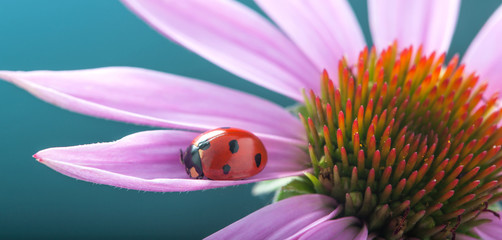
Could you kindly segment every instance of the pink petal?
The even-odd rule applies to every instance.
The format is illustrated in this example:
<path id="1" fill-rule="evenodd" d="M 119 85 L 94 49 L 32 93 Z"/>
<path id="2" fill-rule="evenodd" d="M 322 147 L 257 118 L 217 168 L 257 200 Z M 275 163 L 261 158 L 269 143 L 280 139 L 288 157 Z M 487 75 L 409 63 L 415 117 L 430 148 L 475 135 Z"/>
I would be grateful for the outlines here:
<path id="1" fill-rule="evenodd" d="M 360 225 L 360 221 L 354 217 L 344 217 L 341 218 L 324 222 L 311 229 L 300 237 L 301 240 L 306 239 L 326 240 L 330 239 L 351 240 L 355 239 L 362 240 L 362 239 L 366 240 L 368 236 L 368 231 L 365 225 L 362 229 L 357 225 Z"/>
<path id="2" fill-rule="evenodd" d="M 255 0 L 258 4 L 285 32 L 305 53 L 310 59 L 316 65 L 318 69 L 327 69 L 332 76 L 337 76 L 337 71 L 338 61 L 345 55 L 350 63 L 356 63 L 358 54 L 365 47 L 365 40 L 354 13 L 346 0 L 313 1 L 267 0 Z"/>
<path id="3" fill-rule="evenodd" d="M 333 198 L 324 195 L 314 194 L 302 195 L 289 198 L 267 206 L 253 213 L 217 232 L 207 238 L 208 239 L 284 239 L 292 235 L 298 231 L 319 219 L 328 215 L 334 210 L 335 202 Z"/>
<path id="4" fill-rule="evenodd" d="M 478 235 L 480 239 L 487 240 L 496 240 L 501 239 L 502 233 L 502 220 L 494 214 L 490 212 L 484 212 L 477 218 L 480 219 L 487 219 L 491 220 L 491 222 L 483 224 L 473 228 L 473 232 Z M 502 214 L 502 212 L 499 212 L 499 214 Z"/>
<path id="5" fill-rule="evenodd" d="M 486 96 L 490 96 L 496 92 L 500 92 L 502 89 L 502 68 L 499 66 L 502 61 L 502 49 L 500 46 L 500 39 L 502 39 L 502 5 L 493 14 L 478 34 L 468 49 L 462 61 L 466 64 L 466 69 L 468 72 L 475 71 L 480 75 L 480 79 L 484 81 L 488 81 L 490 85 L 487 89 Z"/>
<path id="6" fill-rule="evenodd" d="M 400 47 L 407 47 L 411 45 L 417 47 L 422 43 L 426 54 L 436 51 L 440 53 L 447 51 L 449 47 L 454 31 L 456 25 L 460 4 L 460 0 L 423 0 L 413 1 L 391 0 L 368 0 L 368 6 L 370 27 L 374 43 L 378 50 L 385 48 L 397 39 Z"/>
<path id="7" fill-rule="evenodd" d="M 271 24 L 258 14 L 238 2 L 222 0 L 215 0 L 211 1 L 201 0 L 182 1 L 174 0 L 142 1 L 122 0 L 128 7 L 159 32 L 228 71 L 257 84 L 290 97 L 299 101 L 303 101 L 300 89 L 306 87 L 317 86 L 321 71 L 313 67 L 312 63 L 306 58 L 292 42 L 283 35 Z"/>
<path id="8" fill-rule="evenodd" d="M 366 225 L 363 225 L 362 229 L 359 231 L 358 235 L 354 237 L 354 240 L 363 240 L 372 239 L 374 238 L 368 235 L 368 230 Z"/>
<path id="9" fill-rule="evenodd" d="M 467 235 L 459 233 L 456 233 L 455 237 L 457 237 L 454 239 L 461 240 L 478 240 L 478 238 L 471 237 Z"/>
<path id="10" fill-rule="evenodd" d="M 307 166 L 308 162 L 308 157 L 303 150 L 280 141 L 266 138 L 262 138 L 268 153 L 268 163 L 264 170 L 257 175 L 245 180 L 231 181 L 222 181 L 190 179 L 186 173 L 180 161 L 180 149 L 184 150 L 198 133 L 172 130 L 155 130 L 142 132 L 130 135 L 114 142 L 93 144 L 69 147 L 52 148 L 40 151 L 34 156 L 39 161 L 59 172 L 68 176 L 86 181 L 130 189 L 167 192 L 176 191 L 191 191 L 236 185 L 277 178 L 300 175 L 309 170 Z"/>
<path id="11" fill-rule="evenodd" d="M 297 239 L 301 236 L 307 232 L 311 229 L 317 226 L 322 223 L 334 218 L 338 215 L 343 212 L 343 206 L 339 205 L 338 205 L 330 214 L 318 219 L 305 227 L 291 236 L 286 239 L 289 240 Z"/>
<path id="12" fill-rule="evenodd" d="M 144 69 L 127 67 L 110 67 L 97 69 L 66 71 L 46 71 L 18 72 L 0 71 L 0 77 L 5 79 L 27 90 L 38 97 L 51 103 L 76 112 L 115 120 L 161 127 L 190 129 L 200 131 L 225 126 L 238 127 L 254 132 L 281 136 L 287 138 L 302 139 L 304 134 L 303 126 L 298 119 L 279 106 L 263 99 L 241 92 L 219 86 L 206 82 L 169 74 Z"/>

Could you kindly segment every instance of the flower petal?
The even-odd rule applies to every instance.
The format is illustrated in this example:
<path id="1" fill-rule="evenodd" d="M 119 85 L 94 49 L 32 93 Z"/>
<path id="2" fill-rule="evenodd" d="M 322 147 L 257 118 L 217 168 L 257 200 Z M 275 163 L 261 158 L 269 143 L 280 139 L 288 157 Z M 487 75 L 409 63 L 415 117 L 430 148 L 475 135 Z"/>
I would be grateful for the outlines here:
<path id="1" fill-rule="evenodd" d="M 267 206 L 243 218 L 206 238 L 209 239 L 284 239 L 292 235 L 298 231 L 319 219 L 328 215 L 334 210 L 335 202 L 333 198 L 324 195 L 314 194 L 302 195 L 289 198 Z"/>
<path id="2" fill-rule="evenodd" d="M 204 0 L 178 1 L 179 0 L 149 1 L 122 0 L 128 7 L 154 28 L 164 35 L 221 67 L 243 78 L 299 101 L 303 101 L 300 89 L 306 87 L 317 86 L 321 71 L 315 68 L 311 62 L 305 57 L 297 47 L 271 24 L 258 14 L 238 2 L 223 0 L 208 1 Z"/>
<path id="3" fill-rule="evenodd" d="M 501 238 L 502 234 L 502 222 L 501 218 L 490 212 L 484 212 L 477 218 L 480 219 L 487 219 L 491 220 L 491 222 L 482 224 L 478 226 L 473 228 L 473 232 L 478 235 L 480 239 L 487 240 L 496 240 Z M 502 212 L 499 212 L 499 214 L 502 214 Z"/>
<path id="4" fill-rule="evenodd" d="M 200 131 L 225 126 L 238 127 L 254 132 L 281 136 L 286 138 L 303 139 L 304 131 L 300 121 L 278 105 L 257 97 L 206 82 L 150 70 L 127 67 L 109 67 L 95 69 L 67 71 L 44 71 L 18 72 L 0 71 L 0 77 L 5 79 L 27 90 L 38 97 L 51 103 L 76 112 L 115 120 L 161 127 L 190 129 Z"/>
<path id="5" fill-rule="evenodd" d="M 502 4 L 493 14 L 475 38 L 466 52 L 462 62 L 466 64 L 466 71 L 469 72 L 475 71 L 480 75 L 480 79 L 484 81 L 488 81 L 490 85 L 487 89 L 486 93 L 489 98 L 493 93 L 502 91 L 502 68 L 499 66 L 502 61 L 502 49 L 500 46 L 500 40 L 502 37 Z"/>
<path id="6" fill-rule="evenodd" d="M 286 239 L 288 240 L 299 239 L 299 237 L 318 225 L 336 217 L 338 215 L 343 212 L 343 207 L 340 205 L 338 205 L 330 214 L 318 219 L 305 227 L 291 236 Z"/>
<path id="7" fill-rule="evenodd" d="M 257 175 L 245 180 L 227 181 L 220 181 L 189 178 L 180 162 L 180 149 L 185 149 L 197 134 L 193 132 L 170 130 L 157 130 L 137 133 L 125 137 L 115 142 L 93 144 L 69 147 L 52 148 L 40 151 L 34 157 L 42 163 L 65 175 L 82 180 L 119 187 L 138 190 L 167 192 L 178 191 L 190 191 L 243 184 L 270 179 L 300 175 L 309 170 L 307 166 L 308 157 L 304 151 L 296 147 L 272 139 L 262 138 L 268 153 L 268 163 L 264 170 Z"/>
<path id="8" fill-rule="evenodd" d="M 397 0 L 368 0 L 368 6 L 370 27 L 374 43 L 378 50 L 385 48 L 397 39 L 400 47 L 404 48 L 412 45 L 416 47 L 422 44 L 426 54 L 436 51 L 440 53 L 445 52 L 448 50 L 455 28 L 460 7 L 460 0 L 443 0 L 439 1 L 433 0 L 405 1 Z"/>
<path id="9" fill-rule="evenodd" d="M 365 43 L 364 36 L 353 11 L 347 1 L 343 0 L 316 1 L 284 0 L 255 0 L 258 4 L 285 32 L 303 51 L 317 67 L 319 69 L 326 69 L 333 76 L 337 76 L 337 72 L 338 62 L 343 56 L 347 56 L 349 63 L 356 63 L 359 52 L 364 49 Z"/>
<path id="10" fill-rule="evenodd" d="M 457 232 L 455 236 L 456 238 L 454 239 L 461 240 L 478 240 L 478 238 L 475 238 L 464 234 L 458 233 Z"/>
<path id="11" fill-rule="evenodd" d="M 312 239 L 321 240 L 326 239 L 326 240 L 330 239 L 351 240 L 355 239 L 360 240 L 366 240 L 368 236 L 368 231 L 365 225 L 361 228 L 357 226 L 360 222 L 357 218 L 353 217 L 345 217 L 341 218 L 324 222 L 311 229 L 301 236 L 299 239 Z"/>

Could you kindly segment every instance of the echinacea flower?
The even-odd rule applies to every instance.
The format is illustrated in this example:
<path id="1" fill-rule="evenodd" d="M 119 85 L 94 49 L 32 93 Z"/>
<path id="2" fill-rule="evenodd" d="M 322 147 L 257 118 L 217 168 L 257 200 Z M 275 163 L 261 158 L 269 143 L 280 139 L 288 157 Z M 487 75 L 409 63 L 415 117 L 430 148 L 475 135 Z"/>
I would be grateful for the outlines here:
<path id="1" fill-rule="evenodd" d="M 78 179 L 132 189 L 151 191 L 187 191 L 234 185 L 292 176 L 301 176 L 281 188 L 277 199 L 283 199 L 252 214 L 216 233 L 208 238 L 332 239 L 403 238 L 468 238 L 497 239 L 502 231 L 500 219 L 488 206 L 500 200 L 501 171 L 500 147 L 502 130 L 497 125 L 502 115 L 498 109 L 497 94 L 502 69 L 496 66 L 502 59 L 502 48 L 497 44 L 502 34 L 502 6 L 495 12 L 468 49 L 459 66 L 459 58 L 455 57 L 445 64 L 445 54 L 452 37 L 460 5 L 459 1 L 369 1 L 369 17 L 375 48 L 368 49 L 354 15 L 346 1 L 277 1 L 257 0 L 258 4 L 285 34 L 256 13 L 233 1 L 129 1 L 123 3 L 162 34 L 236 75 L 298 101 L 299 118 L 271 102 L 244 93 L 196 80 L 138 68 L 118 67 L 71 71 L 0 72 L 0 77 L 23 88 L 44 100 L 70 110 L 103 118 L 160 127 L 182 129 L 149 131 L 133 134 L 115 142 L 43 150 L 35 155 L 38 160 L 59 172 Z M 263 172 L 247 180 L 221 181 L 189 179 L 179 161 L 179 149 L 184 149 L 199 132 L 222 126 L 230 126 L 250 130 L 262 139 L 269 153 L 269 163 Z M 476 83 L 486 80 L 490 85 Z"/>

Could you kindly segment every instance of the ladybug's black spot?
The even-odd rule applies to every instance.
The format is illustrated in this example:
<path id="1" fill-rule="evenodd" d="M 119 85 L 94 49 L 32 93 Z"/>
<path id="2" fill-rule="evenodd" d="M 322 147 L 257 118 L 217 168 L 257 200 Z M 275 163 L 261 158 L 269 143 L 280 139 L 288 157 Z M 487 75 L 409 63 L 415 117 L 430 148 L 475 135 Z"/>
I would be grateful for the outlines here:
<path id="1" fill-rule="evenodd" d="M 206 140 L 207 141 L 203 141 L 198 144 L 198 148 L 202 150 L 207 150 L 210 146 L 210 142 Z"/>
<path id="2" fill-rule="evenodd" d="M 230 150 L 233 154 L 237 152 L 239 148 L 239 146 L 237 140 L 231 140 L 229 143 Z"/>
<path id="3" fill-rule="evenodd" d="M 224 174 L 228 174 L 230 171 L 231 167 L 227 164 L 222 167 L 223 171 Z"/>
<path id="4" fill-rule="evenodd" d="M 255 160 L 256 165 L 258 168 L 261 164 L 261 157 L 262 159 L 261 153 L 257 153 L 259 154 L 256 154 L 254 158 Z"/>
<path id="5" fill-rule="evenodd" d="M 220 127 L 220 129 L 230 129 L 230 127 Z"/>

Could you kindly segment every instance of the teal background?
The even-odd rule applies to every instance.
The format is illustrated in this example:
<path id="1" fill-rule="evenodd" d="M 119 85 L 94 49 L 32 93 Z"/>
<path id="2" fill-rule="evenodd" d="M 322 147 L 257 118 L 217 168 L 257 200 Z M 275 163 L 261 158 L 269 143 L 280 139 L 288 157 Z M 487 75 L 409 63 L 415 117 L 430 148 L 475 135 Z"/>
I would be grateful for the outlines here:
<path id="1" fill-rule="evenodd" d="M 93 118 L 69 112 L 43 102 L 10 84 L 0 81 L 0 238 L 24 239 L 28 238 L 75 239 L 119 238 L 126 239 L 144 238 L 148 239 L 185 238 L 198 239 L 208 235 L 269 203 L 270 197 L 253 197 L 250 193 L 252 185 L 186 193 L 152 193 L 121 189 L 75 180 L 60 174 L 36 162 L 30 155 L 45 148 L 115 140 L 129 134 L 150 128 Z M 222 70 L 205 60 L 160 36 L 116 1 L 88 0 L 83 1 L 71 0 L 14 0 L 0 2 L 0 69 L 15 70 L 33 70 L 44 69 L 57 70 L 91 68 L 116 65 L 138 66 L 198 78 L 252 93 L 284 105 L 293 103 L 286 98 L 238 78 Z M 464 1 L 450 53 L 457 52 L 463 53 L 488 17 L 502 1 L 498 0 L 470 1 Z M 351 1 L 368 40 L 369 36 L 365 1 Z M 243 2 L 256 9 L 254 2 Z"/>

